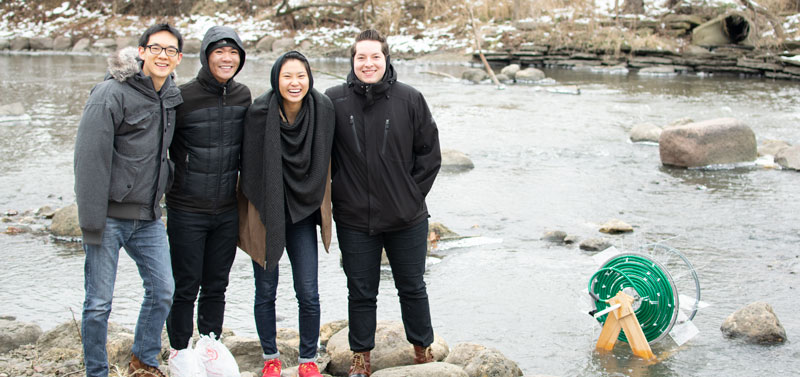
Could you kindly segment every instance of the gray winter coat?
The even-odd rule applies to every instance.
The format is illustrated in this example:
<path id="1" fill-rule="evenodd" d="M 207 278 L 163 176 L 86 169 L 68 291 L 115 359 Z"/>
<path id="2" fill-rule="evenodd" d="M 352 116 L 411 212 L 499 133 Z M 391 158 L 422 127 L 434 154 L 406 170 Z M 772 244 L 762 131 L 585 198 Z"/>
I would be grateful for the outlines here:
<path id="1" fill-rule="evenodd" d="M 126 48 L 108 58 L 109 72 L 104 80 L 93 88 L 84 110 L 77 133 L 74 158 L 75 188 L 80 226 L 83 233 L 83 243 L 100 245 L 107 217 L 123 219 L 154 220 L 161 217 L 160 200 L 168 186 L 172 168 L 166 154 L 173 135 L 175 120 L 175 107 L 183 102 L 180 92 L 171 77 L 167 78 L 159 92 L 155 91 L 151 78 L 141 72 L 142 63 L 137 59 L 138 53 L 136 48 Z"/>

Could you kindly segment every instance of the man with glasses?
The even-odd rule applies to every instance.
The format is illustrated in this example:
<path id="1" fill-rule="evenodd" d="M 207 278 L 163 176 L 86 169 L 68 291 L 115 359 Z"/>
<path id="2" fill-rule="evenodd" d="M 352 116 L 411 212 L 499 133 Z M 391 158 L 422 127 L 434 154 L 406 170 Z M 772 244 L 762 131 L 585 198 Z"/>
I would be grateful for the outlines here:
<path id="1" fill-rule="evenodd" d="M 138 51 L 132 48 L 121 50 L 109 59 L 109 71 L 104 81 L 93 88 L 85 107 L 77 132 L 74 160 L 75 189 L 85 254 L 85 298 L 82 315 L 82 338 L 87 376 L 107 376 L 109 372 L 106 348 L 106 339 L 120 249 L 124 248 L 136 264 L 143 283 L 144 295 L 136 325 L 128 376 L 149 377 L 162 376 L 157 358 L 161 349 L 161 333 L 172 302 L 174 287 L 168 244 L 159 201 L 168 187 L 172 169 L 167 154 L 175 125 L 175 107 L 183 102 L 178 88 L 173 81 L 172 72 L 182 59 L 183 40 L 179 31 L 168 24 L 157 24 L 147 29 L 140 38 Z"/>

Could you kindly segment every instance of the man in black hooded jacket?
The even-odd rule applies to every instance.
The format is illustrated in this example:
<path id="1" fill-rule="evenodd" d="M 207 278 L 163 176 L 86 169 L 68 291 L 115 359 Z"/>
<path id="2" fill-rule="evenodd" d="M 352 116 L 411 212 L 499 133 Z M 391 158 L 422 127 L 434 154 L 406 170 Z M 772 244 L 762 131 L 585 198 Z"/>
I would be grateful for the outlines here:
<path id="1" fill-rule="evenodd" d="M 184 102 L 177 109 L 176 131 L 170 149 L 170 158 L 175 164 L 175 176 L 173 186 L 166 196 L 168 211 L 167 229 L 176 288 L 170 313 L 167 319 L 167 331 L 172 349 L 185 350 L 192 336 L 194 304 L 199 292 L 197 327 L 200 334 L 207 335 L 213 332 L 218 339 L 222 330 L 226 291 L 231 267 L 235 257 L 238 228 L 236 191 L 245 112 L 252 101 L 249 87 L 234 81 L 233 77 L 241 70 L 245 62 L 245 52 L 240 38 L 232 28 L 216 25 L 207 31 L 202 42 L 200 58 L 202 66 L 194 79 L 180 86 Z"/>
<path id="2" fill-rule="evenodd" d="M 415 89 L 397 81 L 396 73 L 389 61 L 389 49 L 385 39 L 376 30 L 366 30 L 358 36 L 351 50 L 352 68 L 346 83 L 328 89 L 326 93 L 334 104 L 336 120 L 332 158 L 332 195 L 333 213 L 349 291 L 349 345 L 354 354 L 349 373 L 350 377 L 365 377 L 370 375 L 369 354 L 375 343 L 376 305 L 380 275 L 381 250 L 385 247 L 400 300 L 402 317 L 408 341 L 413 344 L 417 364 L 433 361 L 430 344 L 434 341 L 426 286 L 423 277 L 427 250 L 428 214 L 425 199 L 433 184 L 442 162 L 437 128 L 423 95 Z"/>

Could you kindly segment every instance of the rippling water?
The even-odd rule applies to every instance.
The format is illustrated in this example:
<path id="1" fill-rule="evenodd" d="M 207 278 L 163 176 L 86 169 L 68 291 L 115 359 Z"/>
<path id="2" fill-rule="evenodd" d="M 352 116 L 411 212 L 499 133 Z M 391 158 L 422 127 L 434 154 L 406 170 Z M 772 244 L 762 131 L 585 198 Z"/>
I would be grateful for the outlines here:
<path id="1" fill-rule="evenodd" d="M 427 276 L 435 331 L 452 346 L 463 341 L 493 346 L 520 364 L 525 373 L 571 376 L 714 376 L 797 375 L 800 329 L 796 300 L 800 279 L 798 172 L 769 169 L 753 164 L 722 169 L 681 170 L 661 167 L 657 146 L 629 143 L 627 136 L 632 125 L 645 122 L 664 125 L 685 116 L 697 120 L 734 116 L 752 127 L 759 140 L 776 139 L 800 143 L 800 89 L 795 82 L 688 76 L 661 78 L 603 75 L 570 71 L 546 72 L 561 85 L 580 85 L 581 95 L 552 94 L 532 86 L 511 86 L 499 91 L 488 85 L 472 85 L 422 73 L 436 70 L 458 76 L 464 65 L 398 64 L 399 78 L 423 91 L 439 126 L 442 146 L 466 152 L 476 165 L 473 171 L 440 175 L 428 199 L 431 217 L 463 235 L 490 237 L 486 244 L 446 248 L 440 261 L 429 265 Z M 669 356 L 656 365 L 645 365 L 621 343 L 610 356 L 592 353 L 601 327 L 587 315 L 582 293 L 597 267 L 590 254 L 575 247 L 552 246 L 539 239 L 545 231 L 559 229 L 581 238 L 600 237 L 597 228 L 610 218 L 620 218 L 636 227 L 632 234 L 609 237 L 618 249 L 628 251 L 658 240 L 682 251 L 697 268 L 706 307 L 693 320 L 701 333 L 680 348 L 667 339 L 652 346 L 656 354 Z M 0 55 L 0 105 L 21 101 L 31 119 L 0 121 L 0 209 L 29 210 L 45 205 L 58 207 L 73 203 L 72 151 L 77 123 L 90 88 L 103 77 L 105 63 L 102 57 L 53 55 Z M 0 277 L 0 315 L 13 315 L 48 329 L 75 316 L 79 319 L 83 293 L 83 250 L 39 235 L 0 236 L 4 273 Z M 728 314 L 757 299 L 771 304 L 786 330 L 790 341 L 780 346 L 755 346 L 724 338 L 718 328 Z M 251 264 L 245 254 L 239 252 L 231 274 L 225 325 L 241 335 L 253 336 Z M 335 240 L 330 254 L 320 256 L 320 291 L 324 322 L 346 318 L 346 287 Z M 133 262 L 126 256 L 121 259 L 111 320 L 133 327 L 142 291 Z M 283 258 L 278 302 L 279 326 L 296 328 L 297 315 L 287 258 Z M 238 79 L 248 85 L 257 97 L 268 87 L 269 61 L 249 58 Z M 379 319 L 399 320 L 399 306 L 389 273 L 385 273 L 379 298 Z M 340 81 L 329 73 L 346 75 L 348 63 L 340 61 L 314 62 L 316 88 L 324 89 Z M 193 76 L 200 65 L 197 58 L 186 58 L 178 70 L 181 83 Z M 679 289 L 685 287 L 686 274 L 678 275 Z"/>

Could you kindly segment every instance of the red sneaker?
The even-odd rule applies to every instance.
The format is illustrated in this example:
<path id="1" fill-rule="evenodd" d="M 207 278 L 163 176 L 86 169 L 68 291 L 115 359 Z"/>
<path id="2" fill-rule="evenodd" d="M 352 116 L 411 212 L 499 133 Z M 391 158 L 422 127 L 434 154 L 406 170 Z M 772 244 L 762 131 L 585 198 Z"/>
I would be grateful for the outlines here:
<path id="1" fill-rule="evenodd" d="M 322 377 L 319 371 L 318 367 L 315 362 L 308 362 L 300 364 L 298 368 L 298 373 L 299 371 L 298 377 Z"/>
<path id="2" fill-rule="evenodd" d="M 262 377 L 281 377 L 281 363 L 280 359 L 276 358 L 274 359 L 266 360 L 263 367 L 262 372 Z"/>

